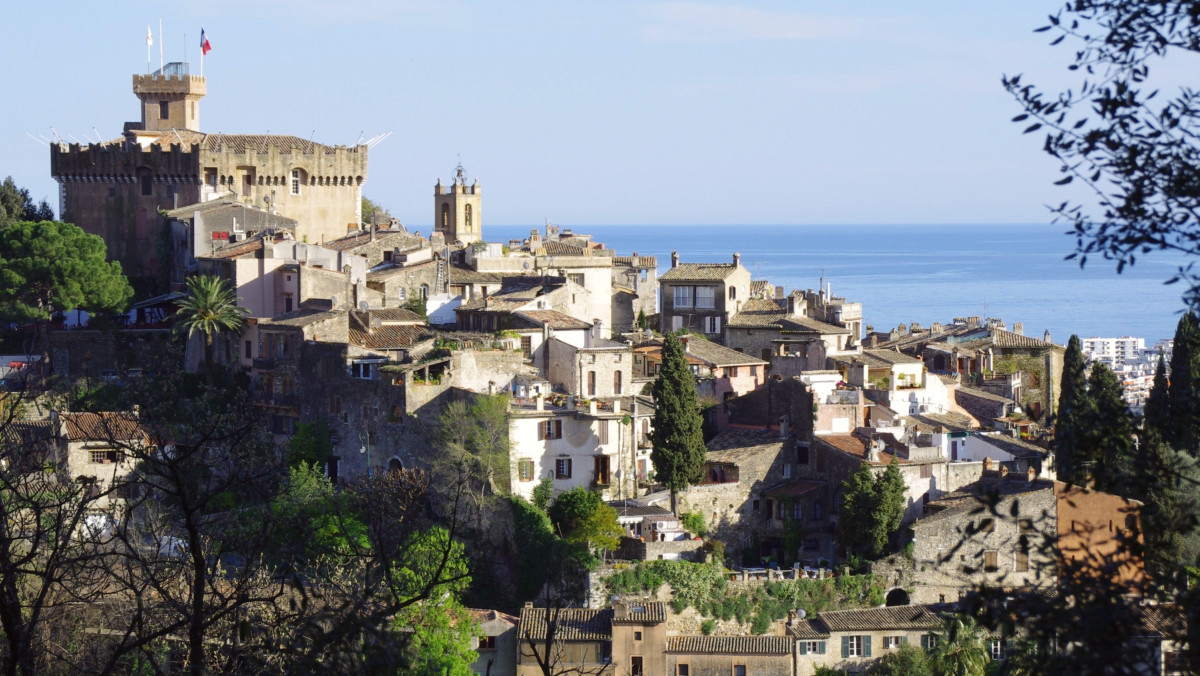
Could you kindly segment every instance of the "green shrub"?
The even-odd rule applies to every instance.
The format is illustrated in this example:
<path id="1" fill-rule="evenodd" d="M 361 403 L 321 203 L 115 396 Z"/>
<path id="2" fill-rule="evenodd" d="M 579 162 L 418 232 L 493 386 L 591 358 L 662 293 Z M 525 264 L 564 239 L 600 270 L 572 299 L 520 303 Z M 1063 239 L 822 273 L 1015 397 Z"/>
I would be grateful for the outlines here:
<path id="1" fill-rule="evenodd" d="M 715 620 L 709 619 L 705 619 L 701 624 L 701 633 L 707 636 L 711 635 L 715 627 Z"/>
<path id="2" fill-rule="evenodd" d="M 702 514 L 697 512 L 684 512 L 679 515 L 681 523 L 686 530 L 694 535 L 702 537 L 706 535 L 707 531 L 706 523 Z"/>

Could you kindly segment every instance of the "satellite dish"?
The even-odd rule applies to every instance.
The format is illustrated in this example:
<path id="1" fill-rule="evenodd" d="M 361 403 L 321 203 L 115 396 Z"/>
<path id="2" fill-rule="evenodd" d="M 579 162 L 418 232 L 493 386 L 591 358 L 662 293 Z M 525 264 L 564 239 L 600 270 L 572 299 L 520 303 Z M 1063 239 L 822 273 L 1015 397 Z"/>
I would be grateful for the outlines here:
<path id="1" fill-rule="evenodd" d="M 367 311 L 369 310 L 369 306 L 368 302 L 364 300 L 365 301 L 360 301 L 359 306 L 359 310 L 362 311 Z"/>
<path id="2" fill-rule="evenodd" d="M 805 609 L 801 608 L 797 610 L 797 616 L 800 620 L 805 618 L 807 614 Z"/>
<path id="3" fill-rule="evenodd" d="M 524 262 L 522 265 L 522 267 L 524 270 L 528 270 L 530 268 L 530 264 L 528 262 Z"/>
<path id="4" fill-rule="evenodd" d="M 271 200 L 269 195 L 264 195 L 263 199 L 265 203 L 267 203 L 269 204 Z"/>

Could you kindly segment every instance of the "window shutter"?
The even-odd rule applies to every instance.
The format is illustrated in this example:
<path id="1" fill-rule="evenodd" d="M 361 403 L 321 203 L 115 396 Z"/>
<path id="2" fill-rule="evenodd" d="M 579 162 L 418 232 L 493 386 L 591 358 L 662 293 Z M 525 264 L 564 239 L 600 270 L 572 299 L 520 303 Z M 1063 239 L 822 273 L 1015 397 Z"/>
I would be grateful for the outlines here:
<path id="1" fill-rule="evenodd" d="M 821 640 L 818 644 L 818 654 L 822 654 L 822 655 L 826 654 L 826 642 Z"/>
<path id="2" fill-rule="evenodd" d="M 808 645 L 809 645 L 808 641 L 801 641 L 799 647 L 799 653 L 802 655 L 808 655 Z"/>
<path id="3" fill-rule="evenodd" d="M 842 636 L 842 658 L 850 658 L 850 636 Z"/>
<path id="4" fill-rule="evenodd" d="M 553 422 L 555 422 L 555 433 L 554 438 L 558 439 L 562 437 L 562 421 L 557 419 Z"/>
<path id="5" fill-rule="evenodd" d="M 921 637 L 921 647 L 924 651 L 929 649 L 929 635 L 923 634 Z"/>
<path id="6" fill-rule="evenodd" d="M 544 439 L 544 429 L 545 423 L 541 422 L 538 422 L 537 427 L 537 439 L 540 441 Z"/>
<path id="7" fill-rule="evenodd" d="M 871 657 L 871 636 L 866 634 L 863 638 L 863 657 Z"/>

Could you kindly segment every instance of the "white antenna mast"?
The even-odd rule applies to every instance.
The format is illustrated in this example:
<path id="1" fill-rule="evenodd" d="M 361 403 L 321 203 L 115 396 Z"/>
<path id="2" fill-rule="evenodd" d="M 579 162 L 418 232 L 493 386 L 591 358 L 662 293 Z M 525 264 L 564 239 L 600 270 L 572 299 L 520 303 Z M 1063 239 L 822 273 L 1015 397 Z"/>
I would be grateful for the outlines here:
<path id="1" fill-rule="evenodd" d="M 44 146 L 49 147 L 49 143 L 46 142 L 30 133 L 30 132 L 26 131 L 25 134 L 35 141 Z"/>

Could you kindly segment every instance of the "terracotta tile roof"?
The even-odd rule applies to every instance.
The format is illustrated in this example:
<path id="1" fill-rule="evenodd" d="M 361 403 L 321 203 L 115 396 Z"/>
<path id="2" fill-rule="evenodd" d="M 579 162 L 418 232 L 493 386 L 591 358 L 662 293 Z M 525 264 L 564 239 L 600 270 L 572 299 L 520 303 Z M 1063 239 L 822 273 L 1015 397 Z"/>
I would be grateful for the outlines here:
<path id="1" fill-rule="evenodd" d="M 438 261 L 429 260 L 407 265 L 395 265 L 374 270 L 368 271 L 367 276 L 368 281 L 377 281 L 386 280 L 393 276 L 410 273 L 428 266 L 434 266 Z"/>
<path id="2" fill-rule="evenodd" d="M 867 446 L 867 441 L 858 436 L 850 434 L 831 434 L 829 435 L 815 435 L 813 440 L 819 440 L 832 447 L 860 458 L 865 458 Z"/>
<path id="3" fill-rule="evenodd" d="M 992 329 L 991 334 L 991 341 L 995 346 L 1003 348 L 1052 348 L 1059 347 L 1050 342 L 1000 329 Z"/>
<path id="4" fill-rule="evenodd" d="M 819 489 L 825 485 L 825 482 L 817 481 L 797 480 L 766 489 L 761 493 L 766 496 L 777 497 L 798 497 L 810 493 Z"/>
<path id="5" fill-rule="evenodd" d="M 370 233 L 357 233 L 349 235 L 330 241 L 325 242 L 322 246 L 328 249 L 340 251 L 350 251 L 356 248 L 369 245 L 375 245 L 390 251 L 398 248 L 403 252 L 421 248 L 426 245 L 427 241 L 420 237 L 404 232 L 385 230 L 377 230 L 374 242 L 372 242 Z"/>
<path id="6" fill-rule="evenodd" d="M 1187 630 L 1186 617 L 1182 606 L 1175 604 L 1160 604 L 1158 605 L 1139 606 L 1134 608 L 1134 614 L 1136 618 L 1135 629 L 1136 635 L 1180 639 L 1186 636 Z"/>
<path id="7" fill-rule="evenodd" d="M 612 609 L 593 609 L 567 608 L 559 609 L 556 616 L 548 608 L 522 607 L 519 619 L 519 637 L 521 641 L 531 636 L 534 640 L 546 638 L 548 613 L 557 619 L 556 638 L 563 641 L 611 641 Z"/>
<path id="8" fill-rule="evenodd" d="M 723 346 L 707 340 L 692 338 L 687 341 L 686 350 L 688 355 L 697 357 L 709 364 L 716 367 L 746 365 L 766 365 L 768 362 Z"/>
<path id="9" fill-rule="evenodd" d="M 486 272 L 481 272 L 465 266 L 457 265 L 450 265 L 448 271 L 450 284 L 486 284 L 493 283 L 498 284 L 502 282 L 502 277 L 498 274 Z"/>
<path id="10" fill-rule="evenodd" d="M 977 437 L 1007 452 L 1016 457 L 1041 459 L 1049 456 L 1049 450 L 1023 440 L 998 433 L 977 435 Z"/>
<path id="11" fill-rule="evenodd" d="M 346 315 L 345 311 L 308 309 L 300 309 L 289 313 L 285 313 L 272 318 L 258 320 L 259 326 L 279 326 L 302 327 L 337 318 Z"/>
<path id="12" fill-rule="evenodd" d="M 386 325 L 375 327 L 368 332 L 359 321 L 352 321 L 348 334 L 350 344 L 369 349 L 382 350 L 390 350 L 407 348 L 420 341 L 427 333 L 427 328 L 423 325 Z"/>
<path id="13" fill-rule="evenodd" d="M 553 310 L 524 310 L 513 313 L 518 316 L 529 320 L 539 326 L 547 326 L 552 329 L 559 330 L 572 330 L 589 329 L 593 326 L 585 321 L 578 319 L 559 311 Z"/>
<path id="14" fill-rule="evenodd" d="M 671 512 L 663 507 L 652 505 L 643 505 L 632 500 L 618 500 L 607 503 L 616 509 L 618 517 L 632 517 L 670 516 Z"/>
<path id="15" fill-rule="evenodd" d="M 670 653 L 748 655 L 791 655 L 795 639 L 784 636 L 667 636 L 666 651 Z"/>
<path id="16" fill-rule="evenodd" d="M 383 308 L 381 309 L 373 309 L 369 311 L 370 316 L 373 320 L 377 318 L 384 322 L 424 323 L 420 315 L 410 310 L 403 308 Z"/>
<path id="17" fill-rule="evenodd" d="M 639 268 L 657 268 L 657 261 L 655 256 L 613 256 L 613 265 L 624 265 Z"/>
<path id="18" fill-rule="evenodd" d="M 614 603 L 612 620 L 613 624 L 624 624 L 628 623 L 639 624 L 659 624 L 666 621 L 665 603 L 658 601 L 628 601 Z"/>
<path id="19" fill-rule="evenodd" d="M 235 258 L 255 252 L 263 249 L 262 236 L 250 239 L 225 245 L 218 249 L 208 256 L 200 256 L 200 258 L 221 259 L 228 259 Z"/>
<path id="20" fill-rule="evenodd" d="M 752 280 L 750 286 L 750 290 L 752 298 L 761 298 L 765 292 L 766 292 L 772 288 L 768 280 Z"/>
<path id="21" fill-rule="evenodd" d="M 0 439 L 9 447 L 25 449 L 33 445 L 47 442 L 53 439 L 54 433 L 50 420 L 13 420 L 0 427 Z"/>
<path id="22" fill-rule="evenodd" d="M 145 434 L 133 414 L 128 412 L 84 413 L 73 413 L 65 412 L 60 414 L 60 419 L 63 423 L 63 432 L 69 441 L 94 440 L 128 440 L 144 438 Z"/>
<path id="23" fill-rule="evenodd" d="M 909 416 L 912 420 L 930 427 L 943 427 L 952 430 L 966 431 L 977 428 L 976 420 L 967 415 L 952 411 L 941 413 L 926 412 Z"/>
<path id="24" fill-rule="evenodd" d="M 475 621 L 481 623 L 499 620 L 511 625 L 516 625 L 520 619 L 515 616 L 491 609 L 480 609 L 468 608 L 467 610 Z"/>
<path id="25" fill-rule="evenodd" d="M 829 335 L 846 334 L 851 333 L 848 329 L 803 316 L 789 316 L 783 304 L 786 300 L 752 298 L 743 304 L 741 311 L 732 317 L 728 325 L 731 328 L 771 328 L 787 332 Z"/>
<path id="26" fill-rule="evenodd" d="M 725 279 L 736 271 L 738 266 L 731 263 L 681 263 L 659 276 L 660 282 L 707 281 L 720 281 Z"/>
<path id="27" fill-rule="evenodd" d="M 789 630 L 789 632 L 793 638 L 803 640 L 812 640 L 827 639 L 830 635 L 823 623 L 814 619 L 797 621 Z"/>
<path id="28" fill-rule="evenodd" d="M 268 149 L 277 149 L 280 154 L 312 154 L 318 148 L 330 153 L 335 151 L 334 147 L 314 142 L 310 140 L 290 135 L 226 134 L 202 134 L 204 149 L 210 151 L 232 151 L 240 153 L 245 151 L 264 152 Z M 174 134 L 166 132 L 159 140 L 169 142 Z"/>
<path id="29" fill-rule="evenodd" d="M 822 624 L 831 632 L 883 630 L 891 629 L 928 630 L 937 629 L 942 623 L 941 618 L 924 606 L 917 605 L 824 612 L 818 614 L 816 621 Z"/>
<path id="30" fill-rule="evenodd" d="M 782 438 L 777 430 L 727 428 L 707 443 L 706 461 L 711 462 L 736 464 L 764 454 L 778 454 L 786 440 Z"/>
<path id="31" fill-rule="evenodd" d="M 581 247 L 572 245 L 557 241 L 543 241 L 542 246 L 547 255 L 563 255 L 582 256 L 584 249 Z"/>
<path id="32" fill-rule="evenodd" d="M 893 349 L 868 349 L 863 351 L 862 357 L 873 359 L 881 363 L 890 365 L 905 364 L 924 364 L 922 360 Z"/>

